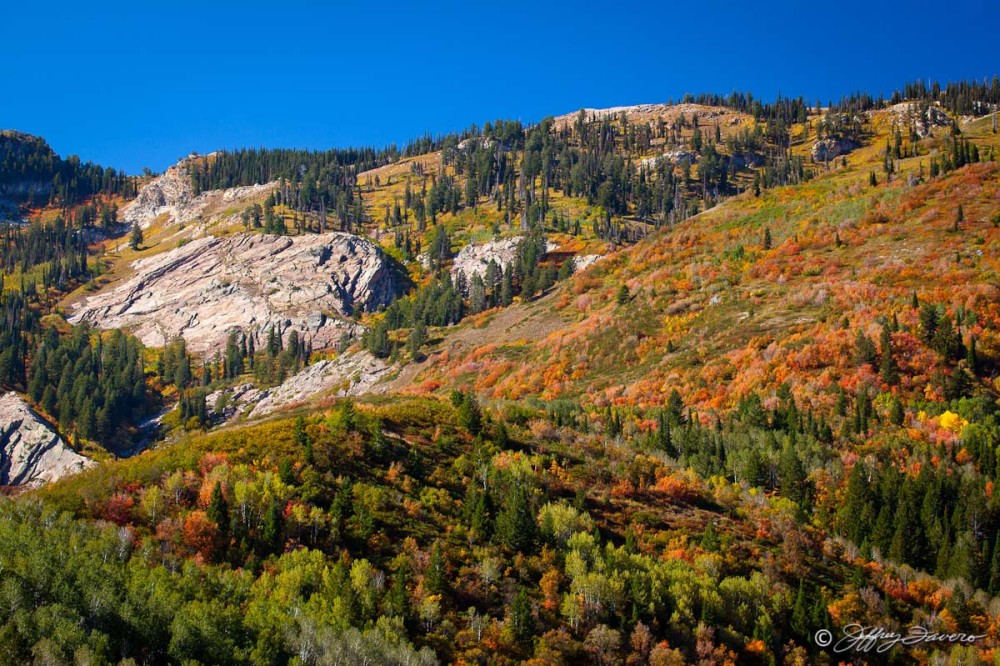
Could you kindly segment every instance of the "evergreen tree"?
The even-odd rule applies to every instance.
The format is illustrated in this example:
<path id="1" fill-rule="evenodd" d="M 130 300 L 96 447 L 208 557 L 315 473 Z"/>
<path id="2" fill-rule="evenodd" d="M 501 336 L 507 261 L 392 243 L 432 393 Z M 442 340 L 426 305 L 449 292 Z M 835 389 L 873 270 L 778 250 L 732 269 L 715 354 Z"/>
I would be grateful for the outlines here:
<path id="1" fill-rule="evenodd" d="M 446 566 L 439 541 L 435 541 L 431 550 L 426 573 L 424 580 L 424 586 L 428 593 L 433 594 L 444 594 L 448 592 L 449 588 Z"/>
<path id="2" fill-rule="evenodd" d="M 880 340 L 881 352 L 880 375 L 881 380 L 890 386 L 898 384 L 900 378 L 898 365 L 895 360 L 892 349 L 891 339 L 891 335 L 888 327 L 883 327 Z"/>
<path id="3" fill-rule="evenodd" d="M 223 535 L 228 534 L 230 523 L 230 517 L 229 506 L 223 494 L 221 484 L 217 482 L 214 486 L 207 512 L 207 517 L 218 525 L 219 533 Z"/>
<path id="4" fill-rule="evenodd" d="M 268 504 L 260 534 L 261 545 L 264 553 L 270 554 L 279 552 L 282 544 L 282 514 L 281 509 L 277 501 L 273 499 Z"/>
<path id="5" fill-rule="evenodd" d="M 470 391 L 464 394 L 460 404 L 458 414 L 459 424 L 470 433 L 474 435 L 478 435 L 482 426 L 482 413 L 475 395 Z"/>
<path id="6" fill-rule="evenodd" d="M 138 223 L 133 223 L 129 238 L 129 246 L 134 251 L 139 249 L 144 241 L 143 233 Z"/>
<path id="7" fill-rule="evenodd" d="M 801 637 L 809 637 L 811 626 L 809 609 L 805 592 L 803 581 L 800 580 L 799 586 L 795 602 L 793 606 L 790 623 L 793 630 Z"/>
<path id="8" fill-rule="evenodd" d="M 522 485 L 515 483 L 508 493 L 495 522 L 495 538 L 503 546 L 514 552 L 530 553 L 535 541 L 537 527 L 534 515 L 531 509 L 530 502 L 527 491 Z"/>
<path id="9" fill-rule="evenodd" d="M 407 340 L 407 345 L 410 355 L 413 360 L 418 360 L 421 356 L 421 350 L 427 341 L 427 329 L 422 319 L 418 319 L 413 326 Z"/>
<path id="10" fill-rule="evenodd" d="M 525 588 L 521 587 L 515 596 L 510 608 L 510 624 L 513 637 L 516 643 L 523 645 L 529 644 L 535 635 L 535 624 L 530 599 Z"/>
<path id="11" fill-rule="evenodd" d="M 905 414 L 902 403 L 897 396 L 894 396 L 890 404 L 889 419 L 891 424 L 898 426 L 903 425 L 905 418 Z"/>

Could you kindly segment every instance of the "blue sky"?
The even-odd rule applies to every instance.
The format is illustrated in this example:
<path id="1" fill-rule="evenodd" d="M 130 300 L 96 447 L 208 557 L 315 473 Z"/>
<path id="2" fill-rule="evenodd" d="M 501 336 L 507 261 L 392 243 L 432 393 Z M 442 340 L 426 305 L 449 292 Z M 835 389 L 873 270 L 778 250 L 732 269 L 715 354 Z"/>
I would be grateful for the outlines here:
<path id="1" fill-rule="evenodd" d="M 408 4 L 388 1 L 316 4 L 279 2 L 41 3 L 11 0 L 0 22 L 0 126 L 42 134 L 58 152 L 137 172 L 145 165 L 159 171 L 189 152 L 240 146 L 328 147 L 398 143 L 426 132 L 441 133 L 499 117 L 531 121 L 580 108 L 661 101 L 691 92 L 746 90 L 769 100 L 779 93 L 826 101 L 858 89 L 887 92 L 912 79 L 990 78 L 1000 70 L 995 43 L 995 13 L 987 0 L 940 2 L 680 2 L 469 2 Z"/>

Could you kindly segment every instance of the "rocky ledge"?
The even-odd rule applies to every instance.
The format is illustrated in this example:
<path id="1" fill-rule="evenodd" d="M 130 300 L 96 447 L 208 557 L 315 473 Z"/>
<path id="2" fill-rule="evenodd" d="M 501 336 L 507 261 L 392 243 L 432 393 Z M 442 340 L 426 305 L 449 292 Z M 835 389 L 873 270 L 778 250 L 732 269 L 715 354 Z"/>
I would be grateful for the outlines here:
<path id="1" fill-rule="evenodd" d="M 494 240 L 479 244 L 470 244 L 463 247 L 455 257 L 451 271 L 454 277 L 461 273 L 469 280 L 476 273 L 481 277 L 485 276 L 489 263 L 494 260 L 498 267 L 504 269 L 516 260 L 518 247 L 523 239 L 522 235 L 509 238 Z"/>
<path id="2" fill-rule="evenodd" d="M 126 328 L 149 346 L 160 346 L 177 336 L 184 336 L 189 350 L 197 353 L 210 353 L 224 348 L 230 329 L 265 333 L 273 327 L 284 334 L 295 329 L 318 350 L 335 345 L 345 332 L 356 333 L 359 326 L 347 319 L 355 309 L 372 310 L 390 303 L 402 288 L 390 259 L 370 241 L 344 232 L 292 237 L 257 234 L 238 234 L 221 237 L 204 237 L 162 254 L 134 261 L 132 275 L 119 285 L 79 302 L 69 321 L 75 324 L 86 322 L 103 329 Z"/>
<path id="3" fill-rule="evenodd" d="M 190 164 L 202 158 L 192 155 L 172 166 L 144 186 L 138 193 L 135 199 L 123 208 L 119 219 L 127 225 L 137 224 L 144 229 L 161 216 L 167 216 L 170 223 L 181 224 L 197 220 L 206 223 L 217 217 L 226 217 L 226 211 L 247 204 L 252 200 L 269 192 L 277 186 L 275 182 L 270 183 L 237 187 L 221 190 L 209 190 L 196 195 L 189 171 Z"/>
<path id="4" fill-rule="evenodd" d="M 220 421 L 228 421 L 243 416 L 258 418 L 292 405 L 298 404 L 323 395 L 337 397 L 362 395 L 371 392 L 391 372 L 391 366 L 365 351 L 342 354 L 334 359 L 323 359 L 303 369 L 277 386 L 267 389 L 259 389 L 248 383 L 229 389 L 221 389 L 207 396 L 206 402 L 214 418 Z"/>
<path id="5" fill-rule="evenodd" d="M 67 446 L 53 429 L 14 392 L 0 396 L 0 485 L 34 487 L 80 471 L 96 463 L 76 453 Z"/>

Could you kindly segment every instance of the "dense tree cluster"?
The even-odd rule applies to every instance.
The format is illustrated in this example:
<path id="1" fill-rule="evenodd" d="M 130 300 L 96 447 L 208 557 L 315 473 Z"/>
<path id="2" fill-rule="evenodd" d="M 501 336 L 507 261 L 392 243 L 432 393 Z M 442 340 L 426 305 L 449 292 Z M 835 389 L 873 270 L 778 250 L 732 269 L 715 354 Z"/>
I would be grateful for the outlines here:
<path id="1" fill-rule="evenodd" d="M 964 115 L 979 115 L 995 110 L 1000 103 L 1000 77 L 994 76 L 991 81 L 980 82 L 969 80 L 949 82 L 943 86 L 938 82 L 914 81 L 895 91 L 886 100 L 881 94 L 877 97 L 865 92 L 856 92 L 841 99 L 830 110 L 856 113 L 884 107 L 889 104 L 895 104 L 905 101 L 937 102 L 954 113 Z"/>
<path id="2" fill-rule="evenodd" d="M 23 389 L 26 382 L 26 375 L 28 350 L 34 346 L 34 341 L 40 334 L 41 327 L 37 312 L 30 304 L 35 294 L 35 287 L 33 283 L 20 290 L 4 289 L 4 279 L 0 274 L 0 388 L 9 389 Z"/>
<path id="3" fill-rule="evenodd" d="M 50 223 L 35 222 L 25 227 L 7 226 L 0 228 L 0 272 L 8 275 L 18 272 L 25 274 L 38 265 L 46 265 L 41 275 L 44 286 L 65 289 L 71 281 L 89 276 L 88 250 L 84 235 L 66 223 L 61 216 Z"/>
<path id="4" fill-rule="evenodd" d="M 128 430 L 146 411 L 151 401 L 147 393 L 141 347 L 137 340 L 116 330 L 105 336 L 91 332 L 86 326 L 75 327 L 69 335 L 60 336 L 55 328 L 48 328 L 33 357 L 28 375 L 28 392 L 34 402 L 59 423 L 63 432 L 74 432 L 85 438 L 108 444 L 125 441 L 129 436 Z"/>
<path id="5" fill-rule="evenodd" d="M 0 132 L 0 194 L 23 203 L 51 203 L 69 207 L 95 195 L 134 197 L 136 192 L 135 181 L 123 172 L 86 162 L 73 155 L 65 159 L 56 154 L 42 138 L 14 132 Z"/>
<path id="6" fill-rule="evenodd" d="M 34 595 L 32 605 L 0 607 L 4 653 L 116 659 L 161 656 L 215 663 L 282 663 L 296 656 L 309 665 L 366 658 L 375 663 L 471 662 L 490 655 L 513 661 L 543 659 L 595 663 L 679 663 L 709 652 L 722 661 L 792 653 L 802 664 L 820 656 L 810 637 L 889 572 L 874 574 L 835 555 L 812 553 L 808 537 L 784 511 L 812 512 L 819 499 L 807 470 L 831 461 L 818 445 L 825 427 L 783 390 L 773 409 L 750 397 L 729 423 L 704 427 L 674 392 L 636 449 L 620 448 L 621 427 L 637 415 L 610 410 L 594 418 L 567 404 L 511 407 L 504 415 L 484 409 L 470 392 L 453 391 L 450 404 L 423 400 L 360 409 L 345 401 L 324 415 L 265 424 L 248 433 L 220 433 L 177 452 L 128 461 L 130 484 L 95 472 L 86 482 L 96 500 L 81 505 L 72 488 L 56 489 L 49 502 L 107 522 L 93 523 L 45 512 L 32 503 L 1 504 L 0 579 L 8 595 Z M 721 460 L 719 473 L 791 500 L 759 501 L 713 491 L 671 463 L 678 456 L 696 466 L 702 458 Z M 931 511 L 937 526 L 960 522 L 948 508 L 966 488 L 954 476 L 930 477 L 923 492 L 912 491 L 916 517 Z M 982 603 L 958 594 L 947 602 L 956 629 L 968 630 Z M 664 529 L 662 519 L 684 504 L 700 507 L 703 522 Z M 758 525 L 781 525 L 781 537 L 744 535 L 734 518 L 743 511 Z M 857 466 L 848 485 L 906 486 L 901 474 L 888 481 Z M 572 413 L 575 424 L 565 440 L 533 437 Z M 910 598 L 895 600 L 894 615 L 912 622 L 922 612 Z M 881 513 L 850 496 L 842 510 Z M 637 501 L 643 506 L 642 521 L 620 521 Z M 438 442 L 425 442 L 418 433 L 435 423 Z M 954 509 L 984 519 L 983 507 Z M 822 565 L 822 577 L 807 575 Z"/>

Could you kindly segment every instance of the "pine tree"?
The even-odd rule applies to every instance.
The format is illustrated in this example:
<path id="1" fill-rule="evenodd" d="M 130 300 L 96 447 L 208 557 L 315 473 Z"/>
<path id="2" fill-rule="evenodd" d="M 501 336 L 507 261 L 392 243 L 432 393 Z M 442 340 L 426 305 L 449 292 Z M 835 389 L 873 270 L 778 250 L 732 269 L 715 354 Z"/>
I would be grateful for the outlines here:
<path id="1" fill-rule="evenodd" d="M 891 424 L 898 426 L 903 425 L 905 418 L 905 413 L 901 402 L 897 396 L 894 396 L 890 404 L 889 419 Z"/>
<path id="2" fill-rule="evenodd" d="M 895 360 L 892 350 L 891 341 L 891 335 L 888 327 L 883 327 L 880 340 L 881 352 L 880 377 L 882 381 L 891 386 L 897 384 L 900 378 L 898 365 Z"/>
<path id="3" fill-rule="evenodd" d="M 933 339 L 937 332 L 939 321 L 939 315 L 937 307 L 930 303 L 926 303 L 921 306 L 919 315 L 920 329 L 920 337 L 924 342 L 929 344 Z M 914 296 L 914 304 L 916 304 L 916 299 Z"/>
<path id="4" fill-rule="evenodd" d="M 386 615 L 406 619 L 410 612 L 411 605 L 409 601 L 409 597 L 407 587 L 407 574 L 405 566 L 399 566 L 393 576 L 392 584 L 386 596 L 385 603 Z"/>
<path id="5" fill-rule="evenodd" d="M 422 319 L 418 319 L 414 325 L 407 340 L 407 344 L 408 350 L 413 360 L 418 360 L 421 355 L 421 349 L 426 344 L 427 338 L 427 334 L 426 327 Z"/>
<path id="6" fill-rule="evenodd" d="M 966 363 L 970 371 L 974 375 L 978 375 L 979 369 L 979 362 L 977 348 L 977 341 L 975 336 L 970 336 L 970 340 L 966 350 Z"/>
<path id="7" fill-rule="evenodd" d="M 478 435 L 482 427 L 482 413 L 475 395 L 470 391 L 465 393 L 459 406 L 458 420 L 461 426 L 473 435 Z"/>
<path id="8" fill-rule="evenodd" d="M 671 426 L 676 426 L 685 423 L 683 399 L 677 389 L 673 389 L 669 395 L 665 411 L 667 419 Z"/>
<path id="9" fill-rule="evenodd" d="M 281 546 L 282 518 L 282 514 L 278 502 L 272 499 L 269 504 L 264 519 L 260 534 L 261 544 L 264 552 L 270 554 L 278 552 Z"/>
<path id="10" fill-rule="evenodd" d="M 779 461 L 779 473 L 781 494 L 791 500 L 799 504 L 804 502 L 806 494 L 806 472 L 798 455 L 789 441 L 784 444 Z"/>
<path id="11" fill-rule="evenodd" d="M 511 305 L 513 298 L 512 271 L 510 267 L 508 267 L 503 274 L 501 285 L 500 305 L 505 307 Z"/>
<path id="12" fill-rule="evenodd" d="M 144 242 L 143 232 L 138 223 L 133 223 L 129 238 L 129 245 L 132 250 L 138 250 Z"/>
<path id="13" fill-rule="evenodd" d="M 447 593 L 449 588 L 445 561 L 441 549 L 439 541 L 435 541 L 432 547 L 424 580 L 424 588 L 431 594 L 443 594 Z"/>
<path id="14" fill-rule="evenodd" d="M 294 434 L 293 436 L 295 443 L 303 448 L 304 456 L 304 461 L 309 465 L 315 464 L 312 439 L 305 430 L 305 422 L 304 417 L 300 416 L 296 418 L 294 426 Z"/>
<path id="15" fill-rule="evenodd" d="M 803 582 L 800 580 L 799 588 L 796 597 L 791 616 L 791 627 L 799 636 L 808 637 L 810 632 L 809 610 L 807 603 Z"/>
<path id="16" fill-rule="evenodd" d="M 989 573 L 988 590 L 991 595 L 996 596 L 1000 591 L 1000 533 L 998 533 L 993 544 L 993 550 Z"/>
<path id="17" fill-rule="evenodd" d="M 519 484 L 515 484 L 508 494 L 495 522 L 495 537 L 500 544 L 512 551 L 525 553 L 529 553 L 534 544 L 537 527 L 534 515 L 531 510 L 529 497 L 525 488 Z"/>
<path id="18" fill-rule="evenodd" d="M 763 238 L 763 250 L 770 250 L 772 247 L 772 235 L 769 227 L 765 227 Z"/>
<path id="19" fill-rule="evenodd" d="M 531 602 L 526 589 L 522 586 L 515 596 L 510 608 L 510 624 L 513 637 L 518 644 L 525 645 L 531 641 L 535 634 L 535 621 L 533 616 Z"/>
<path id="20" fill-rule="evenodd" d="M 223 494 L 221 484 L 217 482 L 213 489 L 209 505 L 207 511 L 207 517 L 211 520 L 216 523 L 220 534 L 227 534 L 230 526 L 230 519 L 229 506 Z"/>

